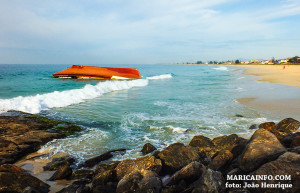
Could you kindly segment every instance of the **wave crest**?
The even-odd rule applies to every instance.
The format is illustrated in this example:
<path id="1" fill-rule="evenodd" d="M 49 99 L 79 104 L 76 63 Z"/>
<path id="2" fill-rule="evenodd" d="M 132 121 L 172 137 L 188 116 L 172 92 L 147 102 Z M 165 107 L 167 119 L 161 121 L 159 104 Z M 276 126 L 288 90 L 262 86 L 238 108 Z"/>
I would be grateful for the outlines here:
<path id="1" fill-rule="evenodd" d="M 92 99 L 107 93 L 114 91 L 122 90 L 126 90 L 135 87 L 142 87 L 148 85 L 149 80 L 169 78 L 172 77 L 169 73 L 165 75 L 155 76 L 144 79 L 131 80 L 121 81 L 110 81 L 100 82 L 96 85 L 91 85 L 89 84 L 80 89 L 75 89 L 63 91 L 55 91 L 51 93 L 42 94 L 38 94 L 34 96 L 27 96 L 25 97 L 21 96 L 9 99 L 0 99 L 0 112 L 5 112 L 9 110 L 14 110 L 21 111 L 34 114 L 38 113 L 43 110 L 45 110 L 56 107 L 63 107 L 83 102 L 88 99 Z"/>

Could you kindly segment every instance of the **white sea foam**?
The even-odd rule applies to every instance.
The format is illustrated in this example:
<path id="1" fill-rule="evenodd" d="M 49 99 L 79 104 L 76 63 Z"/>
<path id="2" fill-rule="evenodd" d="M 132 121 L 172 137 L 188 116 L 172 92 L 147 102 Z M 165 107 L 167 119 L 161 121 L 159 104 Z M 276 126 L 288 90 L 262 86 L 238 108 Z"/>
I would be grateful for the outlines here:
<path id="1" fill-rule="evenodd" d="M 110 81 L 100 82 L 96 85 L 86 85 L 80 89 L 75 89 L 63 91 L 55 91 L 51 93 L 42 94 L 38 94 L 34 96 L 27 96 L 25 97 L 21 96 L 9 99 L 0 99 L 0 112 L 5 112 L 9 110 L 16 110 L 35 114 L 40 112 L 41 110 L 45 110 L 56 107 L 63 107 L 83 102 L 88 99 L 92 99 L 107 93 L 114 91 L 122 90 L 126 90 L 135 87 L 142 87 L 148 85 L 149 80 L 171 78 L 173 77 L 169 74 L 164 74 L 166 75 L 155 76 L 144 79 L 133 80 L 121 81 Z"/>
<path id="2" fill-rule="evenodd" d="M 149 77 L 145 78 L 148 80 L 154 80 L 163 79 L 167 79 L 172 78 L 172 75 L 170 74 L 164 74 L 162 75 L 161 75 Z"/>
<path id="3" fill-rule="evenodd" d="M 213 69 L 223 71 L 228 71 L 228 68 L 224 66 L 220 66 L 220 67 L 213 68 Z"/>

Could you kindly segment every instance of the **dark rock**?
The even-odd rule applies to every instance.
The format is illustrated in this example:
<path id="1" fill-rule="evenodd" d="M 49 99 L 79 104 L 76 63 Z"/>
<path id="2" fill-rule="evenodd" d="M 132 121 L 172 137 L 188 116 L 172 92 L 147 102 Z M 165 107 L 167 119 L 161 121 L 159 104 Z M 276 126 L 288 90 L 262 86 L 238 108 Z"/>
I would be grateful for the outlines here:
<path id="1" fill-rule="evenodd" d="M 68 124 L 62 124 L 60 125 L 55 127 L 55 131 L 66 136 L 69 136 L 75 134 L 77 132 L 81 131 L 81 127 L 77 126 L 78 125 Z"/>
<path id="2" fill-rule="evenodd" d="M 300 123 L 300 122 L 291 118 L 287 118 L 281 121 L 272 129 L 269 131 L 271 132 L 281 141 L 285 136 L 289 135 L 298 130 Z"/>
<path id="3" fill-rule="evenodd" d="M 228 150 L 233 152 L 234 157 L 242 151 L 244 147 L 247 140 L 237 136 L 236 134 L 232 134 L 227 136 L 226 135 L 214 138 L 215 139 L 211 140 L 208 138 L 201 135 L 197 136 L 195 136 L 192 140 L 189 145 L 197 148 L 198 151 L 202 160 L 206 158 L 212 158 L 217 155 L 218 152 L 224 150 Z"/>
<path id="4" fill-rule="evenodd" d="M 300 146 L 300 135 L 299 135 L 295 137 L 291 143 L 290 147 L 292 148 L 295 147 Z"/>
<path id="5" fill-rule="evenodd" d="M 245 189 L 231 189 L 226 192 L 228 193 L 251 193 L 249 190 Z"/>
<path id="6" fill-rule="evenodd" d="M 287 118 L 281 121 L 276 125 L 275 130 L 276 130 L 281 133 L 284 133 L 284 135 L 291 134 L 293 132 L 297 131 L 299 129 L 300 123 L 300 122 L 292 118 Z"/>
<path id="7" fill-rule="evenodd" d="M 117 177 L 116 172 L 115 170 L 105 170 L 107 171 L 100 172 L 95 175 L 93 179 L 92 186 L 95 187 L 105 185 L 109 182 L 117 181 Z"/>
<path id="8" fill-rule="evenodd" d="M 62 166 L 64 167 L 60 167 L 52 176 L 49 180 L 49 181 L 53 181 L 57 180 L 66 179 L 72 175 L 72 168 L 69 166 Z"/>
<path id="9" fill-rule="evenodd" d="M 179 170 L 193 161 L 198 161 L 200 158 L 198 153 L 196 149 L 190 146 L 185 146 L 181 143 L 174 143 L 169 146 L 158 154 L 158 157 L 162 160 L 163 166 L 163 172 L 170 174 L 175 172 Z"/>
<path id="10" fill-rule="evenodd" d="M 227 171 L 227 175 L 240 175 L 244 174 L 243 170 L 242 170 L 239 168 L 235 168 L 233 169 L 228 172 Z"/>
<path id="11" fill-rule="evenodd" d="M 70 185 L 57 192 L 58 193 L 91 193 L 91 191 L 89 187 L 84 184 L 76 183 L 74 183 Z"/>
<path id="12" fill-rule="evenodd" d="M 153 156 L 159 159 L 158 156 L 158 154 L 161 152 L 159 150 L 155 150 L 152 154 L 152 156 Z"/>
<path id="13" fill-rule="evenodd" d="M 69 156 L 65 156 L 67 157 L 63 157 L 55 158 L 45 166 L 44 167 L 43 166 L 44 170 L 52 171 L 57 170 L 62 167 L 69 166 L 74 163 L 75 159 Z"/>
<path id="14" fill-rule="evenodd" d="M 257 129 L 259 127 L 255 124 L 253 124 L 248 128 L 251 130 Z"/>
<path id="15" fill-rule="evenodd" d="M 127 150 L 125 149 L 119 149 L 115 150 L 109 151 L 105 153 L 100 155 L 87 160 L 82 164 L 81 163 L 80 167 L 90 167 L 90 168 L 98 164 L 103 161 L 107 160 L 113 157 L 114 153 L 119 152 L 124 152 Z"/>
<path id="16" fill-rule="evenodd" d="M 298 133 L 293 133 L 286 136 L 281 140 L 279 141 L 286 147 L 290 147 L 292 142 L 295 138 L 295 137 L 300 136 L 300 132 L 296 132 Z"/>
<path id="17" fill-rule="evenodd" d="M 226 136 L 226 135 L 214 138 L 212 141 L 213 142 L 215 146 L 214 149 L 217 149 L 218 151 L 223 150 L 227 150 L 231 151 L 232 148 L 236 145 L 240 138 L 235 134 L 233 134 Z"/>
<path id="18" fill-rule="evenodd" d="M 286 150 L 272 133 L 264 129 L 259 129 L 255 131 L 245 149 L 239 158 L 239 167 L 245 171 L 252 171 L 256 169 L 261 165 L 265 163 L 276 159 L 277 157 L 286 152 Z"/>
<path id="19" fill-rule="evenodd" d="M 239 137 L 235 143 L 235 144 L 231 149 L 231 153 L 233 154 L 233 158 L 235 158 L 242 154 L 242 153 L 244 150 L 248 142 L 248 140 L 243 138 Z"/>
<path id="20" fill-rule="evenodd" d="M 134 159 L 127 159 L 122 161 L 118 164 L 116 168 L 117 176 L 119 180 L 123 178 L 126 174 L 131 172 L 134 170 L 140 170 L 142 169 L 151 170 L 157 173 L 158 175 L 160 172 L 162 167 L 162 163 L 160 159 L 155 158 L 154 156 L 149 155 L 147 156 L 146 156 Z"/>
<path id="21" fill-rule="evenodd" d="M 208 166 L 210 168 L 214 170 L 218 170 L 220 171 L 224 169 L 225 167 L 229 165 L 233 158 L 233 154 L 228 150 L 223 150 L 219 152 L 216 156 L 217 157 L 214 157 Z"/>
<path id="22" fill-rule="evenodd" d="M 189 186 L 187 190 L 183 191 L 185 192 L 200 193 L 220 193 L 225 192 L 224 178 L 220 172 L 211 170 L 212 169 L 205 169 L 201 177 L 196 181 Z"/>
<path id="23" fill-rule="evenodd" d="M 119 193 L 144 193 L 148 192 L 155 193 L 160 193 L 162 188 L 162 185 L 161 180 L 157 174 L 158 173 L 152 172 L 154 171 L 147 170 L 141 169 L 143 170 L 136 170 L 124 176 L 118 183 L 116 192 Z"/>
<path id="24" fill-rule="evenodd" d="M 241 117 L 239 118 L 243 117 L 244 117 L 244 116 L 240 114 L 236 114 L 235 117 Z"/>
<path id="25" fill-rule="evenodd" d="M 272 189 L 263 188 L 255 189 L 255 192 L 270 192 L 274 193 L 289 192 L 300 192 L 300 155 L 295 153 L 288 152 L 278 157 L 278 159 L 265 164 L 260 167 L 255 171 L 249 174 L 252 175 L 259 175 L 263 176 L 264 175 L 272 176 L 275 178 L 272 180 L 268 179 L 263 181 L 254 181 L 255 183 L 259 183 L 266 182 L 266 184 L 279 184 L 277 183 L 286 184 L 292 184 L 292 188 L 287 188 L 284 190 L 280 188 L 270 188 Z M 276 180 L 275 177 L 276 175 L 280 175 L 289 176 L 290 174 L 290 179 L 286 180 Z"/>
<path id="26" fill-rule="evenodd" d="M 29 186 L 28 186 L 21 192 L 24 193 L 38 193 L 40 192 L 36 189 Z"/>
<path id="27" fill-rule="evenodd" d="M 164 186 L 161 192 L 162 193 L 179 193 L 184 191 L 187 187 L 187 185 L 185 181 L 183 180 L 179 181 L 176 185 L 172 185 Z"/>
<path id="28" fill-rule="evenodd" d="M 37 178 L 31 175 L 24 170 L 14 165 L 6 164 L 2 164 L 4 165 L 0 165 L 0 191 L 3 192 L 18 192 L 34 190 L 39 192 L 41 193 L 45 193 L 49 192 L 49 185 L 43 182 Z M 31 187 L 32 188 L 27 188 L 27 187 Z"/>
<path id="29" fill-rule="evenodd" d="M 95 175 L 96 175 L 101 172 L 103 172 L 109 170 L 115 170 L 115 169 L 118 165 L 120 162 L 121 161 L 115 161 L 109 164 L 110 165 L 104 164 L 100 164 L 96 167 L 95 171 Z"/>
<path id="30" fill-rule="evenodd" d="M 94 188 L 93 188 L 92 192 L 95 193 L 116 193 L 116 189 L 109 186 L 98 186 Z"/>
<path id="31" fill-rule="evenodd" d="M 189 142 L 189 146 L 197 147 L 201 147 L 206 148 L 204 147 L 212 148 L 214 145 L 211 140 L 211 139 L 202 135 L 197 135 L 199 136 L 194 136 L 190 143 Z"/>
<path id="32" fill-rule="evenodd" d="M 51 129 L 62 123 L 67 126 L 73 125 L 70 123 L 56 120 L 52 120 L 41 116 L 36 115 L 32 115 L 27 113 L 17 112 L 19 113 L 12 113 L 13 116 L 0 116 L 0 126 L 1 124 L 0 133 L 0 164 L 13 163 L 25 156 L 38 150 L 40 146 L 45 144 L 51 140 L 66 137 L 62 133 L 55 131 L 57 132 L 50 132 L 46 130 Z"/>
<path id="33" fill-rule="evenodd" d="M 71 178 L 72 180 L 77 179 L 92 179 L 94 175 L 94 171 L 93 170 L 81 169 L 79 170 L 78 170 L 72 173 L 72 177 Z"/>
<path id="34" fill-rule="evenodd" d="M 112 162 L 111 164 L 107 165 L 103 164 L 99 164 L 96 169 L 95 172 L 95 177 L 93 178 L 92 187 L 93 193 L 114 192 L 116 191 L 116 188 L 118 180 L 116 176 L 116 171 L 115 169 L 120 162 Z"/>
<path id="35" fill-rule="evenodd" d="M 196 180 L 200 178 L 204 170 L 206 169 L 204 165 L 199 162 L 195 161 L 192 162 L 180 170 L 175 173 L 164 185 L 173 185 L 177 184 L 181 181 L 183 180 L 188 184 L 190 184 Z"/>
<path id="36" fill-rule="evenodd" d="M 270 131 L 274 129 L 275 127 L 276 126 L 274 122 L 264 122 L 266 123 L 262 123 L 257 127 L 260 129 L 264 129 Z"/>
<path id="37" fill-rule="evenodd" d="M 141 151 L 143 155 L 145 155 L 154 151 L 155 150 L 156 150 L 155 146 L 154 146 L 150 143 L 146 143 L 143 147 Z"/>
<path id="38" fill-rule="evenodd" d="M 87 160 L 82 164 L 79 166 L 84 167 L 90 167 L 90 168 L 98 164 L 102 161 L 103 161 L 107 160 L 113 157 L 113 154 L 111 152 L 107 152 L 105 153 L 100 155 L 96 157 L 91 158 Z"/>
<path id="39" fill-rule="evenodd" d="M 298 147 L 288 148 L 289 153 L 290 152 L 293 152 L 299 154 L 300 154 L 300 146 L 296 146 Z"/>

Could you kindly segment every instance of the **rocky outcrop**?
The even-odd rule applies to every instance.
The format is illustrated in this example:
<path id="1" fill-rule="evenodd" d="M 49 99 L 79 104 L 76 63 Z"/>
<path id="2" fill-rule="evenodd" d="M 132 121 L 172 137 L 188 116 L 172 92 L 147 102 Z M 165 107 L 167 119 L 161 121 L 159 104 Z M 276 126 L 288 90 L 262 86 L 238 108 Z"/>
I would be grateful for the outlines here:
<path id="1" fill-rule="evenodd" d="M 257 127 L 260 129 L 264 129 L 270 131 L 274 129 L 275 127 L 276 126 L 274 122 L 264 122 L 266 123 L 262 123 Z"/>
<path id="2" fill-rule="evenodd" d="M 187 193 L 187 192 L 198 193 L 204 193 L 202 192 L 209 193 L 221 193 L 225 192 L 224 178 L 223 177 L 221 172 L 210 170 L 212 169 L 205 169 L 201 177 L 196 181 L 191 184 L 185 191 L 182 192 Z"/>
<path id="3" fill-rule="evenodd" d="M 88 167 L 90 168 L 98 164 L 103 161 L 107 160 L 113 157 L 113 153 L 120 152 L 118 153 L 124 154 L 126 151 L 126 149 L 115 149 L 117 150 L 112 150 L 104 153 L 98 156 L 91 158 L 87 160 L 82 164 L 81 163 L 80 167 Z"/>
<path id="4" fill-rule="evenodd" d="M 280 140 L 281 140 L 286 136 L 292 134 L 294 132 L 298 131 L 300 124 L 300 122 L 294 119 L 290 118 L 286 118 L 281 121 L 272 129 L 269 131 L 271 132 Z"/>
<path id="5" fill-rule="evenodd" d="M 300 125 L 300 122 L 292 118 L 287 118 L 285 119 L 284 119 L 277 124 L 275 128 L 278 132 L 283 133 L 285 134 L 283 135 L 289 134 L 298 130 Z"/>
<path id="6" fill-rule="evenodd" d="M 28 114 L 27 113 L 15 112 L 13 116 L 0 116 L 0 164 L 9 163 L 13 163 L 15 162 L 27 154 L 32 153 L 38 150 L 40 146 L 54 139 L 66 137 L 65 132 L 67 131 L 69 135 L 77 131 L 81 130 L 80 127 L 74 125 L 70 123 L 56 120 L 53 120 L 40 116 Z"/>
<path id="7" fill-rule="evenodd" d="M 90 187 L 86 185 L 88 183 L 81 181 L 75 181 L 75 182 L 59 191 L 56 193 L 91 193 L 91 191 Z"/>
<path id="8" fill-rule="evenodd" d="M 8 164 L 2 164 L 4 165 L 0 165 L 0 192 L 21 192 L 25 191 L 25 188 L 29 189 L 34 190 L 41 193 L 45 193 L 49 192 L 49 185 L 45 183 L 33 176 L 28 173 L 24 170 L 16 166 Z"/>
<path id="9" fill-rule="evenodd" d="M 76 171 L 75 171 L 72 173 L 71 180 L 90 180 L 92 179 L 94 175 L 94 171 L 93 170 L 81 169 Z"/>
<path id="10" fill-rule="evenodd" d="M 233 154 L 228 150 L 223 150 L 219 152 L 212 160 L 208 166 L 210 168 L 214 170 L 216 170 L 220 171 L 224 169 L 224 168 L 230 164 L 233 158 Z"/>
<path id="11" fill-rule="evenodd" d="M 54 158 L 51 162 L 47 163 L 47 165 L 43 167 L 44 169 L 45 170 L 52 171 L 60 169 L 62 167 L 67 166 L 71 166 L 75 161 L 75 159 L 69 156 L 64 157 Z"/>
<path id="12" fill-rule="evenodd" d="M 72 168 L 70 166 L 66 165 L 66 166 L 61 167 L 51 176 L 53 177 L 50 177 L 49 181 L 53 181 L 58 180 L 65 179 L 71 176 L 72 174 Z"/>
<path id="13" fill-rule="evenodd" d="M 200 135 L 193 138 L 189 145 L 197 148 L 199 152 L 201 157 L 204 158 L 202 157 L 212 158 L 217 155 L 218 152 L 225 150 L 231 151 L 234 155 L 234 157 L 239 154 L 240 154 L 245 145 L 246 140 L 240 137 L 239 138 L 236 134 L 232 134 L 230 135 L 226 135 L 218 137 L 217 137 L 212 140 L 204 136 Z"/>
<path id="14" fill-rule="evenodd" d="M 134 159 L 127 159 L 122 161 L 117 165 L 116 170 L 118 179 L 122 179 L 125 175 L 135 170 L 140 170 L 142 169 L 151 170 L 157 173 L 158 175 L 160 172 L 162 167 L 162 163 L 160 159 L 155 158 L 154 156 L 149 155 L 147 156 Z"/>
<path id="15" fill-rule="evenodd" d="M 142 170 L 136 170 L 124 176 L 119 182 L 117 186 L 116 192 L 119 193 L 144 193 L 148 192 L 155 193 L 159 193 L 161 192 L 162 184 L 161 180 L 158 175 L 158 174 L 152 171 L 148 170 L 140 169 Z"/>
<path id="16" fill-rule="evenodd" d="M 260 184 L 260 188 L 253 191 L 258 192 L 272 192 L 276 193 L 287 192 L 300 192 L 300 155 L 295 153 L 287 152 L 286 153 L 282 155 L 275 160 L 270 162 L 263 165 L 249 175 L 273 176 L 275 178 L 271 179 L 268 179 L 260 181 L 254 181 L 254 183 Z M 283 189 L 281 188 L 263 188 L 263 183 L 266 184 L 292 184 L 292 187 Z M 281 175 L 281 177 L 287 177 L 287 179 L 275 179 L 276 175 Z"/>
<path id="17" fill-rule="evenodd" d="M 158 157 L 162 160 L 163 166 L 163 172 L 171 174 L 179 170 L 193 161 L 198 161 L 200 158 L 198 153 L 196 149 L 190 146 L 184 146 L 184 144 L 180 143 L 174 143 L 169 146 L 158 154 Z"/>
<path id="18" fill-rule="evenodd" d="M 156 147 L 154 146 L 150 143 L 146 143 L 143 147 L 141 151 L 143 155 L 145 155 L 152 152 L 156 150 Z"/>
<path id="19" fill-rule="evenodd" d="M 199 162 L 195 161 L 192 162 L 177 172 L 163 184 L 168 186 L 177 184 L 181 181 L 184 180 L 186 184 L 190 184 L 195 181 L 201 177 L 205 169 L 206 169 L 204 165 Z"/>
<path id="20" fill-rule="evenodd" d="M 288 148 L 291 147 L 292 142 L 293 142 L 296 137 L 300 136 L 300 132 L 296 132 L 298 133 L 293 133 L 286 136 L 279 141 L 284 145 L 284 146 Z M 296 140 L 293 144 L 294 148 L 295 146 L 295 142 L 296 144 L 297 138 Z"/>
<path id="21" fill-rule="evenodd" d="M 277 157 L 286 152 L 286 150 L 278 140 L 275 135 L 274 135 L 270 132 L 264 129 L 259 129 L 255 131 L 250 140 L 242 154 L 239 158 L 239 167 L 243 170 L 247 172 L 252 171 L 256 169 L 261 165 L 268 162 L 276 159 Z"/>

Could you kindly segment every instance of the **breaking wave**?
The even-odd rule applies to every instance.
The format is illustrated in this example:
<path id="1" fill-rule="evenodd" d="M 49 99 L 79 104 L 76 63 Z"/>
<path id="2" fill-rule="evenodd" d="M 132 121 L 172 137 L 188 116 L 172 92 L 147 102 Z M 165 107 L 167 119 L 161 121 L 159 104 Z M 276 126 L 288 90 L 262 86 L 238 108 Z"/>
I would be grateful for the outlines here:
<path id="1" fill-rule="evenodd" d="M 148 80 L 154 80 L 163 79 L 167 79 L 172 78 L 172 75 L 170 74 L 164 74 L 162 75 L 161 75 L 149 77 L 145 78 Z"/>
<path id="2" fill-rule="evenodd" d="M 55 91 L 51 93 L 42 94 L 38 94 L 34 96 L 27 96 L 25 97 L 21 96 L 9 99 L 0 99 L 0 112 L 5 112 L 9 110 L 14 110 L 21 111 L 34 114 L 38 113 L 43 110 L 58 107 L 65 107 L 73 104 L 77 104 L 83 102 L 88 99 L 92 99 L 100 96 L 106 93 L 121 90 L 126 90 L 130 89 L 134 87 L 143 87 L 148 85 L 149 80 L 160 79 L 172 78 L 171 74 L 148 77 L 145 79 L 130 80 L 124 81 L 110 81 L 100 82 L 95 85 L 86 84 L 83 88 L 79 89 L 75 89 L 63 91 Z"/>
<path id="3" fill-rule="evenodd" d="M 228 68 L 224 66 L 220 66 L 220 67 L 213 68 L 213 69 L 223 71 L 228 71 Z"/>

